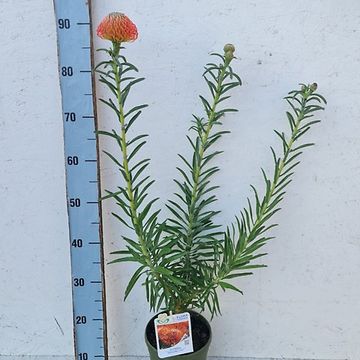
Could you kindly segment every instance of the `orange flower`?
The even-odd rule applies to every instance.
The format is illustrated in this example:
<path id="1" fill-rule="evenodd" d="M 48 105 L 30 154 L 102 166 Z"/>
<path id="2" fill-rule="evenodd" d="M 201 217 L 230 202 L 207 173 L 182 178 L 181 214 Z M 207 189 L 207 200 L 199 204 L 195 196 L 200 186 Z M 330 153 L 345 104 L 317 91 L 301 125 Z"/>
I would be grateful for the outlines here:
<path id="1" fill-rule="evenodd" d="M 136 40 L 138 36 L 137 26 L 125 15 L 119 12 L 113 12 L 106 16 L 101 22 L 97 28 L 97 35 L 103 39 L 110 40 L 115 43 L 128 42 Z"/>

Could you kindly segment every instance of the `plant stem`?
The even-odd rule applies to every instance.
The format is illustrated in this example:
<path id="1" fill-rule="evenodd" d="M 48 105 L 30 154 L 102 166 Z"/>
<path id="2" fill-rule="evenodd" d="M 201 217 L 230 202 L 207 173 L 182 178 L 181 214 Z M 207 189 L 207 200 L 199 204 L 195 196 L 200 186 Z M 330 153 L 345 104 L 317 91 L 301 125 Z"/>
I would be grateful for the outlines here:
<path id="1" fill-rule="evenodd" d="M 217 85 L 215 92 L 211 109 L 208 115 L 208 121 L 206 125 L 205 131 L 200 135 L 197 136 L 200 137 L 200 144 L 198 160 L 193 179 L 194 180 L 189 209 L 189 220 L 187 236 L 186 241 L 187 246 L 186 250 L 185 265 L 185 269 L 187 269 L 187 273 L 186 276 L 188 280 L 190 276 L 191 266 L 190 252 L 192 248 L 193 242 L 193 235 L 192 233 L 194 224 L 194 220 L 196 220 L 195 212 L 195 208 L 198 197 L 198 191 L 200 179 L 200 172 L 206 149 L 206 145 L 212 128 L 216 113 L 216 107 L 220 98 L 222 85 L 227 68 L 230 62 L 226 60 L 219 74 Z"/>
<path id="2" fill-rule="evenodd" d="M 293 145 L 295 141 L 296 136 L 298 133 L 299 126 L 304 116 L 304 110 L 306 103 L 306 99 L 303 99 L 300 112 L 296 120 L 294 128 L 293 128 L 291 136 L 287 144 L 285 152 L 282 159 L 280 159 L 278 170 L 275 176 L 271 186 L 269 196 L 267 197 L 267 201 L 264 201 L 263 205 L 260 211 L 260 214 L 257 219 L 255 223 L 251 232 L 249 233 L 248 238 L 251 237 L 252 233 L 256 230 L 259 224 L 262 220 L 264 215 L 265 215 L 270 202 L 273 196 L 276 187 L 281 176 L 290 153 Z"/>
<path id="3" fill-rule="evenodd" d="M 147 247 L 144 235 L 142 223 L 140 219 L 135 199 L 131 172 L 129 169 L 129 165 L 126 132 L 126 128 L 124 110 L 122 98 L 121 83 L 121 76 L 118 61 L 120 49 L 120 44 L 113 44 L 112 61 L 111 63 L 115 78 L 117 102 L 119 113 L 119 120 L 121 128 L 121 134 L 120 141 L 122 153 L 122 163 L 124 171 L 126 184 L 126 189 L 129 202 L 131 218 L 145 261 L 154 277 L 158 280 L 166 294 L 166 298 L 167 302 L 174 297 L 173 293 L 166 285 L 161 276 L 157 271 L 152 261 L 152 259 Z"/>
<path id="4" fill-rule="evenodd" d="M 122 152 L 122 161 L 125 175 L 126 187 L 130 207 L 131 219 L 133 223 L 135 231 L 139 239 L 142 251 L 146 259 L 150 258 L 143 236 L 135 201 L 133 188 L 131 176 L 131 172 L 129 170 L 129 164 L 127 150 L 127 144 L 125 122 L 124 110 L 122 102 L 122 93 L 120 84 L 121 82 L 119 70 L 119 66 L 113 58 L 112 65 L 115 76 L 116 89 L 118 106 L 119 112 L 119 120 L 121 128 L 121 138 L 120 140 Z"/>
<path id="5" fill-rule="evenodd" d="M 260 212 L 256 220 L 253 224 L 252 229 L 248 233 L 245 240 L 245 250 L 249 240 L 253 237 L 268 211 L 269 206 L 271 203 L 276 188 L 285 168 L 288 159 L 291 152 L 297 136 L 299 132 L 299 127 L 301 122 L 304 118 L 304 113 L 307 101 L 307 95 L 305 94 L 301 102 L 301 106 L 294 125 L 292 131 L 291 135 L 289 139 L 286 143 L 286 149 L 284 152 L 283 156 L 279 161 L 277 169 L 275 172 L 273 180 L 270 189 L 269 193 L 265 196 L 261 206 Z M 222 281 L 225 277 L 229 275 L 232 270 L 231 264 L 221 271 L 216 279 L 214 279 L 213 286 L 219 286 L 219 281 Z M 238 256 L 242 256 L 241 252 Z M 237 258 L 234 259 L 236 262 Z"/>

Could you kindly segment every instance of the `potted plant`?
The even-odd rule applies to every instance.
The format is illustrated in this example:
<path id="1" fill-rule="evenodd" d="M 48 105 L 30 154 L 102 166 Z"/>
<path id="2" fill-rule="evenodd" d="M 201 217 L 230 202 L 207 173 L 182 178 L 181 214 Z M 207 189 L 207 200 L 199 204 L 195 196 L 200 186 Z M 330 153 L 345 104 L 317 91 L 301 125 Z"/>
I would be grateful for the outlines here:
<path id="1" fill-rule="evenodd" d="M 273 174 L 269 176 L 263 169 L 264 189 L 261 193 L 252 185 L 253 197 L 230 225 L 223 227 L 215 221 L 219 210 L 215 208 L 217 185 L 212 184 L 212 176 L 220 170 L 214 163 L 221 151 L 213 151 L 213 145 L 220 142 L 223 135 L 230 132 L 222 128 L 222 121 L 227 113 L 238 111 L 225 105 L 234 90 L 242 84 L 240 78 L 231 66 L 236 48 L 231 44 L 225 45 L 223 54 L 210 54 L 214 60 L 206 65 L 203 77 L 210 91 L 207 96 L 200 96 L 203 112 L 202 116 L 193 115 L 188 141 L 192 149 L 192 155 L 189 159 L 179 154 L 184 166 L 178 168 L 180 178 L 175 180 L 178 190 L 166 205 L 170 216 L 166 219 L 160 219 L 160 210 L 155 209 L 157 199 L 149 199 L 148 189 L 155 181 L 145 174 L 151 160 L 141 157 L 141 150 L 146 142 L 147 134 L 134 134 L 131 128 L 147 105 L 141 104 L 131 108 L 127 107 L 127 100 L 134 86 L 145 79 L 136 76 L 138 70 L 123 54 L 122 43 L 136 40 L 138 35 L 136 26 L 123 13 L 110 13 L 100 24 L 97 29 L 98 36 L 111 41 L 112 47 L 100 50 L 106 53 L 107 59 L 99 63 L 96 69 L 99 75 L 99 81 L 109 87 L 111 98 L 100 100 L 112 109 L 118 122 L 117 128 L 110 131 L 98 131 L 99 135 L 110 137 L 119 147 L 122 154 L 119 158 L 105 151 L 106 155 L 114 162 L 122 179 L 116 190 L 108 190 L 102 199 L 114 199 L 120 211 L 113 214 L 122 224 L 133 232 L 133 237 L 123 237 L 125 248 L 111 253 L 117 257 L 110 263 L 133 262 L 139 265 L 125 289 L 125 300 L 138 281 L 145 287 L 146 298 L 152 311 L 158 312 L 163 310 L 174 313 L 191 312 L 194 347 L 194 353 L 182 356 L 205 359 L 211 337 L 211 330 L 208 321 L 192 309 L 200 311 L 209 310 L 211 317 L 220 314 L 219 290 L 230 290 L 243 294 L 233 282 L 235 278 L 251 275 L 253 270 L 266 266 L 255 261 L 265 255 L 260 249 L 272 238 L 268 233 L 276 225 L 271 221 L 274 214 L 280 210 L 279 206 L 291 181 L 303 150 L 314 144 L 299 142 L 312 126 L 320 121 L 312 116 L 327 102 L 317 91 L 316 83 L 309 85 L 301 84 L 299 89 L 291 91 L 285 99 L 290 107 L 286 117 L 289 127 L 288 133 L 274 130 L 280 141 L 282 149 L 280 153 L 271 148 L 274 164 Z M 154 337 L 154 324 L 152 318 L 146 329 L 146 342 L 152 359 L 158 358 Z M 164 334 L 164 342 L 183 335 L 178 329 L 171 334 Z"/>

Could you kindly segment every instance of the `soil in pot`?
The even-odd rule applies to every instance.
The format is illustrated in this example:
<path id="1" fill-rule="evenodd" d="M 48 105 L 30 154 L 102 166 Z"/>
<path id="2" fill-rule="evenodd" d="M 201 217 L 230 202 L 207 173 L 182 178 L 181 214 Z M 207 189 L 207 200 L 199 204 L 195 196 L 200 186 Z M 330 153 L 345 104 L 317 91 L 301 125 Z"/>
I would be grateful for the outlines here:
<path id="1" fill-rule="evenodd" d="M 208 324 L 201 315 L 193 311 L 188 311 L 190 314 L 192 328 L 193 346 L 195 352 L 199 350 L 206 345 L 210 337 L 211 331 Z M 149 322 L 146 328 L 146 335 L 149 342 L 155 349 L 157 348 L 156 344 L 156 340 L 154 320 L 159 315 L 155 315 Z"/>

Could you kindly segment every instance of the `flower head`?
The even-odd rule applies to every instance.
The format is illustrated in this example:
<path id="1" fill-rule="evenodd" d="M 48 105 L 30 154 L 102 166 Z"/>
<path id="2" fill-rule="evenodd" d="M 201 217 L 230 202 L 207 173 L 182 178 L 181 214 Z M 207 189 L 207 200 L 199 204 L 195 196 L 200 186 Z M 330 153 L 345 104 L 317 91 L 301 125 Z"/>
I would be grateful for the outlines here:
<path id="1" fill-rule="evenodd" d="M 125 15 L 119 12 L 113 12 L 106 16 L 97 27 L 97 34 L 100 38 L 104 39 L 109 40 L 115 43 L 128 42 L 136 40 L 138 36 L 137 26 Z"/>

